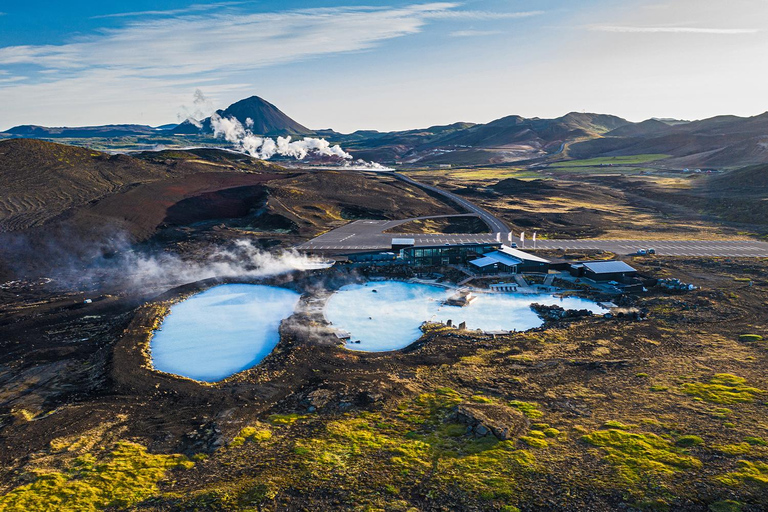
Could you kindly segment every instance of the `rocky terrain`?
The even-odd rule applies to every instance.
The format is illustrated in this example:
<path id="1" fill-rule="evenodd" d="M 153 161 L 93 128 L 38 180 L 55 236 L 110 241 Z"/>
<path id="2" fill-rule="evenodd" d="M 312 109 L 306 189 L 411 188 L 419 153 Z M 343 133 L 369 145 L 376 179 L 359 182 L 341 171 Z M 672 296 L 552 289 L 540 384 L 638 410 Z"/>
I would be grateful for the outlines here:
<path id="1" fill-rule="evenodd" d="M 0 162 L 4 171 L 32 177 L 74 172 L 82 180 L 76 191 L 49 203 L 21 201 L 36 185 L 7 189 L 6 200 L 26 205 L 31 224 L 4 223 L 0 281 L 0 510 L 508 510 L 682 510 L 687 511 L 764 510 L 768 481 L 768 322 L 768 262 L 758 259 L 636 257 L 630 262 L 645 275 L 694 284 L 693 291 L 660 286 L 640 295 L 613 298 L 626 314 L 608 317 L 550 310 L 542 327 L 527 332 L 488 335 L 426 323 L 423 337 L 405 350 L 387 353 L 351 352 L 325 330 L 320 316 L 303 309 L 282 325 L 280 344 L 261 364 L 212 385 L 154 371 L 148 357 L 148 340 L 174 302 L 215 284 L 231 280 L 268 283 L 307 292 L 307 301 L 347 282 L 374 276 L 410 277 L 414 269 L 348 268 L 211 279 L 205 268 L 218 258 L 248 258 L 284 248 L 354 219 L 388 219 L 457 213 L 452 206 L 393 177 L 334 170 L 288 169 L 227 152 L 205 150 L 157 152 L 118 157 L 34 141 L 0 143 L 6 156 L 34 144 L 37 164 L 26 167 Z M 472 199 L 519 227 L 566 236 L 661 230 L 678 237 L 737 232 L 740 224 L 714 213 L 702 213 L 678 199 L 716 186 L 736 190 L 751 183 L 758 202 L 760 168 L 747 168 L 729 181 L 714 175 L 695 178 L 694 186 L 680 188 L 678 179 L 584 176 L 582 180 L 488 174 L 485 170 L 418 174 Z M 425 232 L 453 230 L 464 220 L 418 225 Z M 603 258 L 609 255 L 552 253 L 551 257 Z M 448 279 L 462 279 L 456 268 L 435 268 Z M 759 227 L 760 218 L 744 221 Z"/>

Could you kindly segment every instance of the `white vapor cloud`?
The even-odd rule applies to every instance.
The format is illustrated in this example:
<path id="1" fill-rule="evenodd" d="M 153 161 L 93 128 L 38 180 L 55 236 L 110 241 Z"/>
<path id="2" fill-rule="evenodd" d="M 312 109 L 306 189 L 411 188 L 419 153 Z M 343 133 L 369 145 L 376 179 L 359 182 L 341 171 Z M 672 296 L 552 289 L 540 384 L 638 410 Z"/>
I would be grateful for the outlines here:
<path id="1" fill-rule="evenodd" d="M 100 276 L 101 280 L 109 279 L 122 281 L 128 286 L 138 289 L 166 287 L 213 278 L 259 277 L 279 275 L 299 270 L 309 270 L 328 267 L 328 263 L 319 258 L 313 257 L 290 250 L 280 253 L 267 252 L 255 246 L 249 240 L 237 240 L 231 247 L 215 249 L 204 261 L 191 261 L 172 254 L 140 254 L 132 252 L 126 252 L 117 263 L 108 262 L 106 276 Z"/>
<path id="2" fill-rule="evenodd" d="M 708 28 L 686 27 L 677 26 L 673 27 L 655 27 L 633 26 L 620 26 L 599 25 L 595 26 L 590 26 L 589 29 L 595 31 L 617 33 L 660 33 L 683 34 L 703 34 L 726 35 L 733 35 L 754 34 L 760 32 L 760 29 L 746 28 L 736 28 L 732 29 L 720 28 Z"/>
<path id="3" fill-rule="evenodd" d="M 291 157 L 301 161 L 310 154 L 325 156 L 334 156 L 348 161 L 353 158 L 338 145 L 331 146 L 325 139 L 306 138 L 302 140 L 292 141 L 290 136 L 286 137 L 277 137 L 276 142 L 273 138 L 255 136 L 249 128 L 253 126 L 253 122 L 250 118 L 245 123 L 249 126 L 244 127 L 240 121 L 233 117 L 224 118 L 214 113 L 211 117 L 211 124 L 214 131 L 214 136 L 224 138 L 239 150 L 245 152 L 254 157 L 267 160 L 276 155 Z"/>

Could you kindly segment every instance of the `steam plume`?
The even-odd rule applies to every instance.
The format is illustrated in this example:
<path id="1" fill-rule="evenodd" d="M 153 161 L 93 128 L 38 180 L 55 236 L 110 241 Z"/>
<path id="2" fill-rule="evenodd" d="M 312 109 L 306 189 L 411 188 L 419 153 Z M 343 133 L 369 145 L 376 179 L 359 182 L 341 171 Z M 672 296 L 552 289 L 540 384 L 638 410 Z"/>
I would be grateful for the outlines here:
<path id="1" fill-rule="evenodd" d="M 344 160 L 350 160 L 354 157 L 347 153 L 338 145 L 331 146 L 329 142 L 324 139 L 310 138 L 294 141 L 290 136 L 284 137 L 279 137 L 275 140 L 271 138 L 254 135 L 251 130 L 253 123 L 252 119 L 247 119 L 245 128 L 239 120 L 233 117 L 224 118 L 214 113 L 211 117 L 211 123 L 215 137 L 222 137 L 233 145 L 239 150 L 245 152 L 254 157 L 267 160 L 276 155 L 291 157 L 301 160 L 312 154 L 323 156 L 334 156 Z"/>

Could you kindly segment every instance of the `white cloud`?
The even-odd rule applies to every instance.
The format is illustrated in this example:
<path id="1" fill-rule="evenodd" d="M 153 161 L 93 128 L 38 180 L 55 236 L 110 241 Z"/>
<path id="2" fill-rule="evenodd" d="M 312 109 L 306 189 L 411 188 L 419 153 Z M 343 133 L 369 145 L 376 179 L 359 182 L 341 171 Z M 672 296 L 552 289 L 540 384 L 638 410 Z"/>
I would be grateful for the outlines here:
<path id="1" fill-rule="evenodd" d="M 515 19 L 528 18 L 545 14 L 545 11 L 541 11 L 501 12 L 466 10 L 435 10 L 424 15 L 426 18 L 435 19 L 475 20 L 494 20 Z"/>
<path id="2" fill-rule="evenodd" d="M 0 65 L 31 64 L 44 68 L 70 71 L 100 68 L 146 77 L 168 77 L 220 72 L 228 73 L 305 59 L 309 57 L 370 49 L 383 41 L 419 32 L 431 16 L 456 7 L 453 3 L 433 3 L 397 8 L 380 9 L 360 8 L 316 9 L 260 14 L 223 14 L 189 15 L 168 19 L 133 22 L 120 29 L 103 30 L 99 35 L 79 39 L 64 45 L 16 46 L 0 48 Z"/>
<path id="3" fill-rule="evenodd" d="M 182 9 L 160 10 L 153 10 L 126 12 L 92 16 L 91 19 L 117 18 L 126 17 L 155 16 L 169 16 L 214 10 L 220 8 L 241 5 L 249 2 L 240 1 L 238 2 L 225 2 L 206 4 L 194 4 Z"/>
<path id="4" fill-rule="evenodd" d="M 475 37 L 484 36 L 497 35 L 503 33 L 500 31 L 494 31 L 472 30 L 458 30 L 460 31 L 455 31 L 448 34 L 452 37 Z"/>
<path id="5" fill-rule="evenodd" d="M 710 28 L 688 27 L 677 26 L 665 27 L 629 26 L 597 25 L 595 26 L 590 26 L 589 29 L 595 31 L 617 33 L 661 33 L 684 34 L 703 34 L 726 35 L 733 35 L 754 34 L 760 32 L 760 29 L 748 28 Z"/>

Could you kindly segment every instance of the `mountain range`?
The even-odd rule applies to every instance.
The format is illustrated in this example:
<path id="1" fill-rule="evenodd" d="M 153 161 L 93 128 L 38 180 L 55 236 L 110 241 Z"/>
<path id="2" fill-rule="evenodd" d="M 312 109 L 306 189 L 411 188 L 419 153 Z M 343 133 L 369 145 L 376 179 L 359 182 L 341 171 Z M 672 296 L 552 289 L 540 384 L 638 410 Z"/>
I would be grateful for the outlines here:
<path id="1" fill-rule="evenodd" d="M 669 119 L 651 119 L 636 123 L 611 115 L 573 112 L 554 119 L 528 118 L 512 115 L 484 124 L 462 122 L 414 130 L 387 132 L 363 130 L 345 134 L 330 130 L 312 130 L 294 120 L 268 101 L 252 96 L 217 111 L 216 115 L 226 118 L 232 117 L 252 127 L 253 133 L 266 136 L 321 137 L 340 145 L 357 158 L 385 163 L 417 166 L 432 165 L 500 165 L 512 163 L 636 155 L 666 155 L 665 166 L 676 167 L 722 168 L 768 163 L 768 113 L 752 117 L 722 116 L 692 122 Z M 155 127 L 140 125 L 116 125 L 70 128 L 52 128 L 28 125 L 11 128 L 0 135 L 5 138 L 75 139 L 68 141 L 75 144 L 93 139 L 134 137 L 148 143 L 158 139 L 193 137 L 215 143 L 210 117 L 200 120 L 188 120 L 180 124 Z"/>

